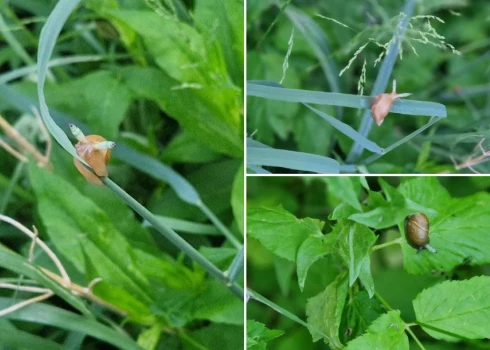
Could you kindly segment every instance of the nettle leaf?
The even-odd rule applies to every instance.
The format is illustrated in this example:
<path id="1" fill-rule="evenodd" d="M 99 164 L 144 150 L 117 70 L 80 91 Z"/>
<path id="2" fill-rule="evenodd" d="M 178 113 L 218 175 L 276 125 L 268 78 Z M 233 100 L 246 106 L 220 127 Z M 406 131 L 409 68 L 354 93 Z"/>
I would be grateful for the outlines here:
<path id="1" fill-rule="evenodd" d="M 417 320 L 423 327 L 426 332 L 436 339 L 455 340 L 455 337 L 461 337 L 469 339 L 481 339 L 490 338 L 490 329 L 488 325 L 490 324 L 490 277 L 486 276 L 480 276 L 464 281 L 447 281 L 425 290 L 419 294 L 413 303 Z M 439 333 L 436 329 L 443 331 Z"/>
<path id="2" fill-rule="evenodd" d="M 346 343 L 361 335 L 366 331 L 373 321 L 382 315 L 384 311 L 379 301 L 375 298 L 371 298 L 366 291 L 360 291 L 351 298 L 349 298 L 344 309 L 340 330 L 341 340 Z"/>
<path id="3" fill-rule="evenodd" d="M 334 196 L 344 202 L 350 205 L 358 211 L 362 211 L 362 207 L 358 199 L 361 188 L 359 178 L 355 177 L 327 177 L 322 179 L 328 183 L 328 191 Z"/>
<path id="4" fill-rule="evenodd" d="M 249 236 L 256 239 L 261 242 L 263 246 L 278 256 L 286 259 L 295 262 L 298 250 L 301 244 L 311 235 L 322 236 L 321 230 L 324 223 L 318 220 L 309 218 L 299 219 L 292 214 L 285 210 L 280 206 L 273 208 L 253 208 L 247 211 L 247 232 Z"/>
<path id="5" fill-rule="evenodd" d="M 338 252 L 349 269 L 349 286 L 352 286 L 359 277 L 371 298 L 374 294 L 374 284 L 370 268 L 370 257 L 371 249 L 378 238 L 368 227 L 348 220 L 343 219 L 339 221 L 330 234 L 328 240 L 332 245 L 334 249 L 338 249 Z"/>
<path id="6" fill-rule="evenodd" d="M 470 263 L 474 265 L 490 263 L 490 241 L 489 237 L 490 227 L 490 195 L 486 193 L 479 193 L 463 198 L 451 198 L 449 194 L 439 183 L 435 177 L 422 177 L 404 182 L 400 187 L 400 192 L 412 201 L 427 207 L 433 208 L 436 214 L 432 212 L 426 212 L 430 225 L 430 245 L 437 249 L 437 254 L 424 250 L 417 254 L 416 250 L 411 247 L 404 240 L 402 247 L 404 258 L 404 268 L 411 274 L 426 274 L 434 270 L 449 271 L 458 265 Z M 400 222 L 400 232 L 404 231 Z"/>
<path id="7" fill-rule="evenodd" d="M 255 350 L 259 350 L 266 349 L 267 342 L 284 334 L 284 331 L 280 330 L 271 330 L 267 328 L 264 324 L 251 320 L 247 320 L 247 349 Z"/>
<path id="8" fill-rule="evenodd" d="M 370 227 L 377 229 L 382 229 L 396 225 L 408 215 L 415 211 L 411 208 L 410 208 L 403 195 L 402 195 L 395 189 L 381 179 L 378 180 L 386 197 L 386 199 L 378 192 L 368 191 L 369 195 L 368 201 L 369 203 L 368 208 L 365 209 L 363 213 L 357 213 L 349 216 L 349 219 Z"/>
<path id="9" fill-rule="evenodd" d="M 400 311 L 391 311 L 375 320 L 364 335 L 348 343 L 345 349 L 348 350 L 383 349 L 398 350 L 409 350 L 409 343 L 407 335 L 405 333 L 405 325 L 403 321 L 400 317 Z"/>
<path id="10" fill-rule="evenodd" d="M 310 236 L 302 243 L 298 251 L 297 258 L 297 269 L 298 283 L 301 291 L 303 291 L 308 271 L 311 266 L 315 262 L 330 254 L 334 251 L 334 246 L 326 241 L 326 237 Z"/>
<path id="11" fill-rule="evenodd" d="M 343 346 L 339 338 L 339 330 L 341 321 L 342 313 L 347 295 L 348 289 L 348 281 L 346 273 L 341 273 L 323 292 L 312 298 L 308 299 L 306 310 L 308 324 L 311 325 L 310 332 L 315 343 L 323 337 L 315 330 L 321 331 L 329 337 L 328 344 L 333 349 L 341 349 Z"/>
<path id="12" fill-rule="evenodd" d="M 329 220 L 338 220 L 344 218 L 348 218 L 352 215 L 359 212 L 358 210 L 346 203 L 340 203 L 329 216 Z"/>

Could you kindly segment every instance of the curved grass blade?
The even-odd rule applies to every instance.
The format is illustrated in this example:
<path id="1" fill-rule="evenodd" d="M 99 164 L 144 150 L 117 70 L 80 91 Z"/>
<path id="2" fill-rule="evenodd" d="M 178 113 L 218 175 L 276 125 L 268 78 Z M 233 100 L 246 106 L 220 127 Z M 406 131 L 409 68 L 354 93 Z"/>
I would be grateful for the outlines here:
<path id="1" fill-rule="evenodd" d="M 130 337 L 123 333 L 115 330 L 93 319 L 87 318 L 54 306 L 39 304 L 33 304 L 9 314 L 3 317 L 10 319 L 42 324 L 85 333 L 93 337 L 111 344 L 120 349 L 137 350 L 141 349 Z M 9 298 L 0 298 L 0 308 L 8 307 L 11 301 Z"/>
<path id="2" fill-rule="evenodd" d="M 252 147 L 248 146 L 247 149 L 247 166 L 251 165 L 260 166 L 272 166 L 310 172 L 321 174 L 338 174 L 340 170 L 339 163 L 333 159 L 317 155 L 299 152 L 284 150 L 279 150 L 271 148 Z"/>
<path id="3" fill-rule="evenodd" d="M 74 157 L 90 168 L 86 162 L 82 158 L 78 156 L 72 143 L 63 131 L 54 121 L 51 116 L 45 99 L 44 90 L 44 86 L 48 67 L 48 63 L 60 32 L 67 19 L 76 6 L 79 4 L 80 0 L 60 0 L 50 14 L 46 22 L 41 31 L 38 52 L 38 83 L 37 88 L 40 112 L 42 118 L 47 128 L 58 143 Z"/>

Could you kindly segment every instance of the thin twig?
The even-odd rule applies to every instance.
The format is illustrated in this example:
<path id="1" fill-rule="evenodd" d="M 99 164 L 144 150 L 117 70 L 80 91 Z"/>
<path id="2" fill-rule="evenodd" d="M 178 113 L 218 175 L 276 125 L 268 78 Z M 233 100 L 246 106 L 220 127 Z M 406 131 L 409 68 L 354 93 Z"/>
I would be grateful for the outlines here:
<path id="1" fill-rule="evenodd" d="M 31 304 L 33 304 L 49 298 L 55 294 L 51 291 L 48 292 L 48 293 L 23 301 L 3 310 L 0 311 L 0 317 L 20 309 Z"/>
<path id="2" fill-rule="evenodd" d="M 0 288 L 7 289 L 12 289 L 20 291 L 36 293 L 45 293 L 50 292 L 50 289 L 37 287 L 31 286 L 20 286 L 15 284 L 5 283 L 0 283 Z"/>
<path id="3" fill-rule="evenodd" d="M 22 149 L 33 156 L 37 163 L 41 166 L 50 169 L 51 165 L 46 157 L 42 154 L 28 141 L 13 127 L 0 115 L 0 127 L 4 130 L 5 134 L 15 141 L 19 146 Z"/>
<path id="4" fill-rule="evenodd" d="M 0 140 L 0 146 L 6 150 L 9 153 L 22 162 L 27 162 L 28 160 L 26 157 L 19 152 L 17 151 L 13 148 L 7 143 L 1 139 Z"/>
<path id="5" fill-rule="evenodd" d="M 41 240 L 37 237 L 35 233 L 31 231 L 20 223 L 11 218 L 4 215 L 0 214 L 0 220 L 8 223 L 15 227 L 24 233 L 37 243 L 50 258 L 58 269 L 63 279 L 62 285 L 65 286 L 69 285 L 71 282 L 70 278 L 62 265 L 60 261 L 51 249 Z"/>

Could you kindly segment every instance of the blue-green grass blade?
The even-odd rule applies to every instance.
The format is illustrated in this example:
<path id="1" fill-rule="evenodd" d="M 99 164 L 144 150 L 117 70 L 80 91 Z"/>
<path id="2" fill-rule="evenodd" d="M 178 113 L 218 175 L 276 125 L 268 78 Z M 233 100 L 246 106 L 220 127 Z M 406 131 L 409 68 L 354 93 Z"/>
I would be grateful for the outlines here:
<path id="1" fill-rule="evenodd" d="M 375 143 L 369 140 L 361 135 L 354 129 L 348 125 L 329 115 L 312 107 L 308 104 L 303 104 L 312 111 L 321 117 L 336 129 L 342 133 L 355 141 L 359 143 L 365 148 L 375 153 L 380 154 L 384 153 L 382 148 L 381 148 Z"/>
<path id="2" fill-rule="evenodd" d="M 41 31 L 38 52 L 38 84 L 37 88 L 39 103 L 40 114 L 48 130 L 58 143 L 68 152 L 84 164 L 89 166 L 82 158 L 78 156 L 72 143 L 68 137 L 58 125 L 54 121 L 49 112 L 44 93 L 44 88 L 49 60 L 51 56 L 58 37 L 61 30 L 67 19 L 76 6 L 79 4 L 80 0 L 60 0 L 50 14 L 46 22 Z"/>
<path id="3" fill-rule="evenodd" d="M 317 155 L 299 152 L 284 150 L 279 150 L 271 148 L 251 147 L 247 147 L 247 166 L 251 165 L 260 166 L 271 166 L 297 170 L 323 174 L 338 174 L 340 170 L 339 163 L 333 159 Z"/>
<path id="4" fill-rule="evenodd" d="M 333 93 L 296 89 L 283 88 L 279 84 L 263 81 L 249 81 L 247 84 L 247 95 L 288 102 L 294 102 L 309 103 L 334 106 L 340 106 L 359 109 L 366 109 L 370 119 L 372 120 L 370 112 L 372 97 L 349 94 Z M 441 104 L 433 102 L 406 100 L 401 99 L 394 102 L 390 112 L 395 113 L 418 116 L 432 116 L 445 118 L 447 116 L 446 107 Z"/>

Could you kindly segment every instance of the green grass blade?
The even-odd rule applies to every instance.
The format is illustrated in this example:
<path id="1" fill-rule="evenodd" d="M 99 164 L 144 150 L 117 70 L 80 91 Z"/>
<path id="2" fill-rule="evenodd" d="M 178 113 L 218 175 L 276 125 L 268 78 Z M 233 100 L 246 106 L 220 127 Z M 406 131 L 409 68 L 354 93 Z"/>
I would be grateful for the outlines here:
<path id="1" fill-rule="evenodd" d="M 66 350 L 66 347 L 55 342 L 51 340 L 42 338 L 42 337 L 33 335 L 27 332 L 16 329 L 12 329 L 3 325 L 0 325 L 0 334 L 2 335 L 0 338 L 0 345 L 2 345 L 4 349 L 12 348 L 13 349 L 32 349 L 55 350 Z"/>
<path id="2" fill-rule="evenodd" d="M 346 107 L 360 109 L 365 109 L 369 116 L 370 120 L 372 120 L 370 112 L 372 97 L 349 94 L 333 93 L 306 90 L 282 88 L 279 84 L 263 81 L 247 81 L 247 95 L 288 102 L 297 102 Z M 421 101 L 405 100 L 401 99 L 394 102 L 391 109 L 392 113 L 420 116 L 420 115 L 427 116 L 446 117 L 447 113 L 444 105 L 438 103 Z"/>
<path id="3" fill-rule="evenodd" d="M 272 166 L 310 172 L 321 174 L 338 174 L 340 170 L 339 163 L 333 159 L 317 155 L 299 152 L 284 150 L 280 150 L 269 148 L 251 147 L 247 146 L 247 166 Z"/>
<path id="4" fill-rule="evenodd" d="M 202 224 L 174 218 L 156 215 L 155 217 L 165 225 L 176 231 L 199 235 L 220 235 L 220 233 L 214 226 L 207 224 Z M 147 223 L 145 223 L 144 226 L 152 226 Z"/>
<path id="5" fill-rule="evenodd" d="M 39 42 L 38 55 L 38 84 L 37 88 L 40 112 L 42 118 L 47 128 L 58 143 L 74 157 L 78 159 L 83 164 L 88 165 L 82 158 L 78 156 L 72 143 L 65 133 L 54 121 L 51 116 L 45 99 L 44 90 L 44 86 L 48 67 L 48 63 L 51 56 L 59 34 L 68 17 L 81 0 L 60 0 L 56 5 L 42 29 Z"/>
<path id="6" fill-rule="evenodd" d="M 363 147 L 375 153 L 380 154 L 384 153 L 382 148 L 381 148 L 375 143 L 367 139 L 361 135 L 350 126 L 327 114 L 312 107 L 308 104 L 303 104 L 312 111 L 321 117 L 336 129 L 342 133 L 355 141 L 360 143 Z"/>
<path id="7" fill-rule="evenodd" d="M 272 174 L 272 173 L 258 166 L 250 165 L 248 165 L 247 168 L 251 170 L 256 174 Z"/>
<path id="8" fill-rule="evenodd" d="M 83 332 L 93 337 L 113 345 L 121 349 L 136 350 L 140 348 L 130 337 L 123 333 L 115 330 L 93 319 L 87 318 L 54 306 L 39 304 L 33 304 L 9 314 L 3 317 L 9 319 L 30 322 L 57 327 L 74 331 Z M 0 298 L 0 308 L 10 307 L 11 299 L 7 298 Z"/>
<path id="9" fill-rule="evenodd" d="M 244 247 L 242 246 L 239 253 L 232 262 L 228 270 L 227 269 L 228 275 L 228 279 L 230 282 L 234 282 L 243 269 L 244 263 Z"/>
<path id="10" fill-rule="evenodd" d="M 188 203 L 194 205 L 199 205 L 201 202 L 200 196 L 195 189 L 186 179 L 169 167 L 152 157 L 137 151 L 123 143 L 118 143 L 116 148 L 113 149 L 113 156 L 119 159 L 139 170 L 157 179 L 167 183 L 174 189 L 179 198 Z"/>
<path id="11" fill-rule="evenodd" d="M 340 92 L 339 80 L 338 78 L 339 72 L 334 60 L 331 55 L 327 39 L 322 29 L 307 15 L 292 5 L 285 9 L 286 14 L 296 27 L 303 35 L 313 50 L 323 70 L 332 92 Z"/>

